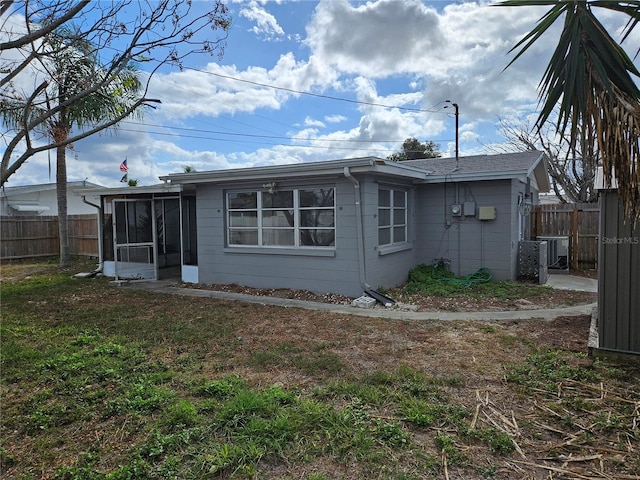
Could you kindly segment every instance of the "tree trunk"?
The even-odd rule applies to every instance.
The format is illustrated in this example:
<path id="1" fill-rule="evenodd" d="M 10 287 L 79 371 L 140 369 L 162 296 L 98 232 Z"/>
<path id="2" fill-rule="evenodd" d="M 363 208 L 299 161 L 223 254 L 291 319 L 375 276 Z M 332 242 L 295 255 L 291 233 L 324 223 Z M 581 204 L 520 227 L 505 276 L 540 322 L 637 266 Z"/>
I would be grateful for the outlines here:
<path id="1" fill-rule="evenodd" d="M 66 146 L 60 146 L 56 148 L 56 186 L 59 226 L 60 254 L 60 268 L 68 268 L 70 265 L 69 242 L 68 235 L 68 219 L 67 196 L 67 183 L 66 160 Z"/>

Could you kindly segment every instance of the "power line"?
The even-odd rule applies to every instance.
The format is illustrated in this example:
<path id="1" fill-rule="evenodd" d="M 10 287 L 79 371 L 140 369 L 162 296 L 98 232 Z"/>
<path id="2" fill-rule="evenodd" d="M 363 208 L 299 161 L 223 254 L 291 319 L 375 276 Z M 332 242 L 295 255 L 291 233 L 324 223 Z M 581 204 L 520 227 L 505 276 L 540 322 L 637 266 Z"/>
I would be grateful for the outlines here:
<path id="1" fill-rule="evenodd" d="M 338 101 L 346 102 L 350 103 L 387 108 L 393 108 L 406 111 L 410 111 L 422 113 L 444 113 L 435 107 L 445 102 L 440 102 L 428 109 L 423 109 L 383 104 L 371 102 L 367 102 L 321 94 L 317 94 L 269 84 L 242 79 L 235 77 L 207 71 L 190 67 L 182 67 L 186 70 L 190 70 L 218 77 L 267 88 L 284 91 L 297 94 Z"/>
<path id="2" fill-rule="evenodd" d="M 239 140 L 220 138 L 198 135 L 189 135 L 164 132 L 148 132 L 150 131 L 127 128 L 122 130 L 137 133 L 145 133 L 164 136 L 184 138 L 189 138 L 210 140 L 222 142 L 233 142 L 246 144 L 249 143 L 263 145 L 279 146 L 297 148 L 308 149 L 310 148 L 328 150 L 338 150 L 388 152 L 392 152 L 395 150 L 386 149 L 341 147 L 310 145 L 304 145 L 259 141 Z M 255 137 L 253 135 L 236 134 L 234 135 L 243 136 Z M 347 143 L 352 142 L 349 140 L 343 140 L 342 143 Z M 288 137 L 273 137 L 276 138 L 283 138 L 288 139 Z M 315 141 L 312 139 L 304 139 L 308 141 Z M 341 140 L 331 140 L 338 142 Z M 375 143 L 372 141 L 367 141 L 370 143 Z M 226 134 L 224 132 L 219 133 Z M 261 138 L 261 136 L 256 136 Z"/>
<path id="3" fill-rule="evenodd" d="M 219 135 L 239 136 L 243 137 L 273 139 L 283 139 L 295 141 L 309 141 L 335 143 L 361 143 L 365 144 L 376 143 L 396 143 L 404 141 L 406 139 L 398 140 L 369 140 L 347 139 L 339 139 L 317 138 L 271 135 L 262 135 L 245 133 L 229 132 L 181 127 L 171 127 L 164 125 L 154 124 L 145 122 L 141 125 L 152 127 L 183 131 L 188 132 L 205 133 Z M 153 134 L 175 136 L 189 138 L 210 138 L 204 137 L 188 135 L 182 135 L 173 133 L 153 132 L 146 132 Z M 451 139 L 430 139 L 430 141 L 437 142 L 447 142 Z M 122 121 L 121 124 L 140 125 L 138 122 Z M 125 129 L 129 131 L 144 132 L 139 130 Z"/>

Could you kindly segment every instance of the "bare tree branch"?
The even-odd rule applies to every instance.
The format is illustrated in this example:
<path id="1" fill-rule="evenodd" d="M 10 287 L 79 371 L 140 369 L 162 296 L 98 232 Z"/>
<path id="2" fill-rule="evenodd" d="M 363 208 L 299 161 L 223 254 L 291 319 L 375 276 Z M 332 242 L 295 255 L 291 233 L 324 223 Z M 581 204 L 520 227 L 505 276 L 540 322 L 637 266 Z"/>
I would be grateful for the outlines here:
<path id="1" fill-rule="evenodd" d="M 57 18 L 53 21 L 44 25 L 43 27 L 17 39 L 0 43 L 0 51 L 18 48 L 22 47 L 36 40 L 44 37 L 65 23 L 77 16 L 86 6 L 90 4 L 90 0 L 83 0 L 71 8 L 63 15 Z M 5 14 L 4 4 L 1 12 L 0 10 L 0 15 Z"/>
<path id="2" fill-rule="evenodd" d="M 194 9 L 191 0 L 158 0 L 153 2 L 125 0 L 105 2 L 54 0 L 13 0 L 2 4 L 2 16 L 11 16 L 12 37 L 2 43 L 3 57 L 0 61 L 0 117 L 11 130 L 4 134 L 7 146 L 0 163 L 0 184 L 4 183 L 30 157 L 40 152 L 66 145 L 107 128 L 118 122 L 91 125 L 81 134 L 73 135 L 64 143 L 53 141 L 35 147 L 35 135 L 48 136 L 51 122 L 70 107 L 102 91 L 135 62 L 146 67 L 146 83 L 136 104 L 136 108 L 150 105 L 154 100 L 147 98 L 149 83 L 155 72 L 164 65 L 170 64 L 181 68 L 185 57 L 196 54 L 221 55 L 224 50 L 230 20 L 223 0 L 212 0 L 210 9 L 204 12 Z M 54 92 L 57 74 L 52 67 L 54 58 L 66 49 L 70 52 L 87 43 L 94 49 L 86 54 L 96 56 L 101 67 L 101 72 L 66 98 L 59 98 Z M 50 38 L 60 28 L 74 31 L 57 51 L 50 47 Z M 50 79 L 48 88 L 33 88 L 33 83 L 40 85 L 43 79 Z M 116 54 L 111 59 L 99 58 L 115 50 Z M 23 25 L 16 24 L 15 19 L 20 17 L 22 11 Z"/>
<path id="3" fill-rule="evenodd" d="M 506 141 L 501 147 L 486 147 L 494 150 L 505 152 L 538 150 L 544 151 L 550 160 L 548 170 L 554 192 L 561 202 L 597 202 L 597 192 L 594 185 L 595 175 L 598 164 L 597 156 L 583 154 L 577 145 L 571 149 L 569 139 L 565 136 L 561 137 L 557 135 L 552 121 L 547 122 L 540 128 L 531 125 L 524 119 L 507 119 L 499 118 L 499 131 Z"/>

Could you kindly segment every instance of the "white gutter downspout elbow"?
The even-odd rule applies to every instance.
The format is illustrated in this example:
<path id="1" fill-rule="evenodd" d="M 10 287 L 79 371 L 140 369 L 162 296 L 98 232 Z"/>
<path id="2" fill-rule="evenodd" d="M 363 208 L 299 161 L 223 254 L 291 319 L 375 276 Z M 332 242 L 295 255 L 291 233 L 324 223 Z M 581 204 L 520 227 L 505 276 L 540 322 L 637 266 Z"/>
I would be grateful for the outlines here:
<path id="1" fill-rule="evenodd" d="M 370 288 L 366 281 L 366 274 L 364 248 L 363 224 L 362 219 L 362 212 L 361 197 L 360 184 L 358 180 L 352 176 L 349 167 L 344 167 L 344 176 L 353 183 L 354 186 L 355 202 L 356 228 L 357 232 L 357 242 L 359 273 L 360 282 L 365 290 Z"/>
<path id="2" fill-rule="evenodd" d="M 86 196 L 82 195 L 82 201 L 86 204 L 94 207 L 98 210 L 97 215 L 98 255 L 99 262 L 95 273 L 102 273 L 104 264 L 102 242 L 103 236 L 102 219 L 103 215 L 103 210 L 101 206 L 92 203 L 86 200 Z"/>

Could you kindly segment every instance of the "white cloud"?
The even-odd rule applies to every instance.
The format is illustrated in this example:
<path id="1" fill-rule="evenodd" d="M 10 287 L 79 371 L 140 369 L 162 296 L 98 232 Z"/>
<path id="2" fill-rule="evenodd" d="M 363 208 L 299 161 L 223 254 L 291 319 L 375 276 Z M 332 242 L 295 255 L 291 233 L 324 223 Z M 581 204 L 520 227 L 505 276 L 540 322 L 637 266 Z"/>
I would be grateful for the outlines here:
<path id="1" fill-rule="evenodd" d="M 488 118 L 502 109 L 506 102 L 535 99 L 537 83 L 540 77 L 544 58 L 548 55 L 553 36 L 538 43 L 521 63 L 502 73 L 510 58 L 507 53 L 520 37 L 533 26 L 544 9 L 493 7 L 484 2 L 466 2 L 449 4 L 439 11 L 416 0 L 403 1 L 383 0 L 355 6 L 345 0 L 333 0 L 320 2 L 307 29 L 307 43 L 317 57 L 344 73 L 360 75 L 369 79 L 386 78 L 406 74 L 416 77 L 408 85 L 413 89 L 425 85 L 423 105 L 430 106 L 450 97 L 464 107 L 466 114 Z"/>
<path id="2" fill-rule="evenodd" d="M 250 1 L 247 5 L 240 9 L 239 15 L 255 23 L 251 30 L 257 35 L 259 35 L 271 40 L 284 35 L 284 31 L 278 23 L 276 18 L 255 1 Z"/>
<path id="3" fill-rule="evenodd" d="M 327 115 L 329 116 L 325 116 L 325 121 L 328 123 L 340 123 L 348 119 L 347 118 L 347 117 L 343 115 Z"/>
<path id="4" fill-rule="evenodd" d="M 278 61 L 270 70 L 263 67 L 251 67 L 241 72 L 236 66 L 210 63 L 202 70 L 187 69 L 167 74 L 157 74 L 152 78 L 150 95 L 162 99 L 162 104 L 158 109 L 158 113 L 173 120 L 201 115 L 216 116 L 226 113 L 252 112 L 262 108 L 278 110 L 284 102 L 293 97 L 298 97 L 297 91 L 309 91 L 318 86 L 324 87 L 336 81 L 337 73 L 326 66 L 319 63 L 312 57 L 306 62 L 296 60 L 291 52 L 281 56 Z M 269 88 L 273 84 L 281 89 Z"/>
<path id="5" fill-rule="evenodd" d="M 319 127 L 323 128 L 326 126 L 322 121 L 314 119 L 308 116 L 307 116 L 304 121 L 304 125 L 308 127 Z"/>
<path id="6" fill-rule="evenodd" d="M 341 71 L 378 77 L 412 70 L 415 60 L 433 48 L 442 37 L 439 25 L 440 21 L 436 11 L 416 0 L 401 1 L 385 0 L 354 6 L 346 0 L 332 0 L 319 2 L 312 19 L 307 28 L 307 43 L 315 54 Z"/>

